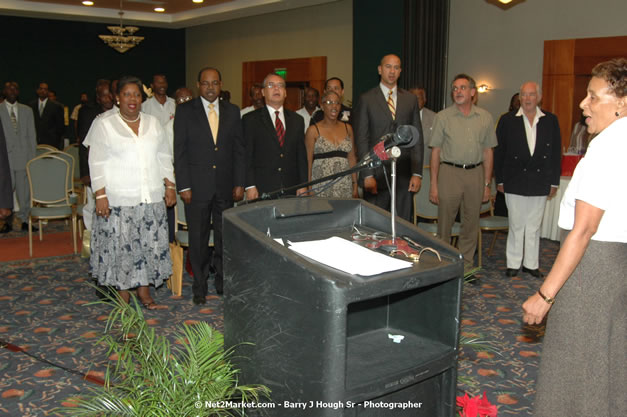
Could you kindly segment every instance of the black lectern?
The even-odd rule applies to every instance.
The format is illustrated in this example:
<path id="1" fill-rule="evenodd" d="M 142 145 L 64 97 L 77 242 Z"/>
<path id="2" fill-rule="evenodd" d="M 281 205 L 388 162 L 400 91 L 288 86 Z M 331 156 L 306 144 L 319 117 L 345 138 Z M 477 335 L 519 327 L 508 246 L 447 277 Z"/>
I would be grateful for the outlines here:
<path id="1" fill-rule="evenodd" d="M 263 383 L 271 389 L 274 408 L 267 408 L 258 414 L 274 416 L 395 416 L 453 417 L 455 410 L 456 368 L 463 261 L 458 251 L 419 230 L 414 225 L 402 220 L 397 223 L 397 236 L 409 236 L 416 243 L 437 249 L 442 259 L 426 251 L 411 268 L 371 276 L 351 275 L 299 255 L 274 240 L 298 242 L 339 236 L 351 240 L 355 228 L 390 233 L 389 213 L 361 200 L 305 198 L 261 202 L 230 209 L 224 213 L 224 330 L 226 347 L 235 347 L 235 365 L 241 370 L 240 383 Z"/>

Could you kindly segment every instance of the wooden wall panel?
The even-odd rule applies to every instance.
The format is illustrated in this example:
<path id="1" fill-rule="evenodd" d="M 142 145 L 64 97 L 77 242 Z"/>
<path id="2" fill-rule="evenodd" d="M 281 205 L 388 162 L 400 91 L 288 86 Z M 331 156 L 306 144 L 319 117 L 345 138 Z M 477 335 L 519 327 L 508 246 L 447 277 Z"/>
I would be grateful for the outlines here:
<path id="1" fill-rule="evenodd" d="M 267 74 L 274 72 L 278 68 L 285 68 L 287 71 L 287 77 L 286 82 L 292 85 L 300 83 L 304 86 L 308 85 L 317 89 L 322 93 L 327 75 L 327 56 L 314 57 L 257 61 L 242 62 L 242 108 L 251 105 L 249 94 L 250 87 L 256 82 L 261 83 Z M 286 108 L 293 110 L 297 110 L 301 100 L 292 99 L 286 102 Z"/>

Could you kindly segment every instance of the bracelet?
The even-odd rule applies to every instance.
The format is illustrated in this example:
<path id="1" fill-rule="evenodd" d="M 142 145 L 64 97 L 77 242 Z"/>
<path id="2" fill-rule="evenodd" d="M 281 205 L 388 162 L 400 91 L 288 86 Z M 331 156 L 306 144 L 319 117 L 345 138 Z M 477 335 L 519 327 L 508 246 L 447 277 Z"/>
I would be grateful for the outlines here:
<path id="1" fill-rule="evenodd" d="M 538 293 L 544 301 L 551 305 L 555 303 L 555 298 L 548 297 L 543 294 L 540 290 L 541 289 L 538 289 Z"/>
<path id="2" fill-rule="evenodd" d="M 176 187 L 171 185 L 166 185 L 166 189 L 176 190 Z"/>
<path id="3" fill-rule="evenodd" d="M 96 200 L 100 199 L 107 198 L 107 195 L 106 194 L 102 194 L 95 197 Z"/>

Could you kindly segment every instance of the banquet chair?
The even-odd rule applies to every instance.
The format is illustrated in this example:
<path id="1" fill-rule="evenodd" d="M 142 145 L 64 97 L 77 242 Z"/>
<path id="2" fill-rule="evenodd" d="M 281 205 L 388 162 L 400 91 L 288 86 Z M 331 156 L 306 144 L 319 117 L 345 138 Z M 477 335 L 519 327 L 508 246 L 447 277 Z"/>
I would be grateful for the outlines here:
<path id="1" fill-rule="evenodd" d="M 54 153 L 49 153 L 34 158 L 27 163 L 26 168 L 31 198 L 31 209 L 28 221 L 29 245 L 29 254 L 32 258 L 32 221 L 36 219 L 39 223 L 39 233 L 40 241 L 44 240 L 41 220 L 61 219 L 66 218 L 71 220 L 71 229 L 74 253 L 77 254 L 76 233 L 76 214 L 67 191 L 71 178 L 70 164 L 62 157 Z"/>
<path id="2" fill-rule="evenodd" d="M 40 144 L 36 146 L 36 156 L 38 156 L 46 153 L 58 151 L 58 149 L 50 145 L 42 144 Z"/>
<path id="3" fill-rule="evenodd" d="M 488 255 L 491 256 L 497 237 L 499 231 L 507 231 L 509 228 L 508 219 L 507 217 L 494 215 L 494 203 L 496 196 L 496 190 L 494 186 L 494 181 L 492 181 L 492 191 L 490 199 L 485 203 L 482 204 L 480 213 L 478 239 L 477 251 L 478 253 L 478 266 L 482 268 L 482 231 L 493 231 L 494 233 L 492 241 L 488 250 Z"/>
<path id="4" fill-rule="evenodd" d="M 438 206 L 432 203 L 429 198 L 430 171 L 427 169 L 423 169 L 422 185 L 418 193 L 414 193 L 414 222 L 418 227 L 434 236 L 437 235 Z M 458 222 L 454 222 L 451 232 L 451 235 L 455 242 L 461 231 L 461 224 Z M 428 221 L 421 221 L 418 219 L 423 219 Z"/>

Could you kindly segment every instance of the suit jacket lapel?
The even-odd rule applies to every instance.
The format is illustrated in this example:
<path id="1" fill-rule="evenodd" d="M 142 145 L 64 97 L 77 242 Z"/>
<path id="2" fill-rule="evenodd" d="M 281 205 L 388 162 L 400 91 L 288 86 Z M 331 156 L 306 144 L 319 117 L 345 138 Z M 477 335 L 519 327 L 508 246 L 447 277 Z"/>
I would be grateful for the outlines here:
<path id="1" fill-rule="evenodd" d="M 207 114 L 204 109 L 202 100 L 199 96 L 195 104 L 194 103 L 195 111 L 195 116 L 198 120 L 198 124 L 203 133 L 203 136 L 207 138 L 208 142 L 213 140 L 209 125 Z"/>
<path id="2" fill-rule="evenodd" d="M 380 88 L 379 86 L 376 87 L 376 102 L 378 106 L 379 106 L 381 110 L 381 114 L 385 116 L 386 119 L 389 119 L 389 121 L 393 121 L 392 116 L 389 108 L 387 104 L 387 100 Z M 398 105 L 398 95 L 397 93 L 397 107 Z M 398 89 L 397 92 L 398 94 Z"/>

